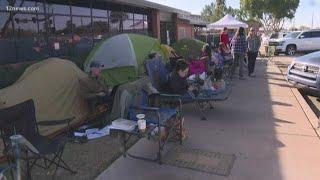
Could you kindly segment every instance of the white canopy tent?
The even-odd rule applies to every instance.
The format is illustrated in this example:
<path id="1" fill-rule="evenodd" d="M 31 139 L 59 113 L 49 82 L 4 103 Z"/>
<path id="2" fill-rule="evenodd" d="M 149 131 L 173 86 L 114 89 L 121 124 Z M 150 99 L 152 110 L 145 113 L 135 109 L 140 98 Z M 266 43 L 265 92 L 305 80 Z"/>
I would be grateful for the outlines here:
<path id="1" fill-rule="evenodd" d="M 207 26 L 208 29 L 224 29 L 222 28 L 227 27 L 229 29 L 235 29 L 240 27 L 247 28 L 248 28 L 248 26 L 247 24 L 236 19 L 232 16 L 228 14 L 224 16 L 224 17 L 217 21 L 208 25 Z"/>

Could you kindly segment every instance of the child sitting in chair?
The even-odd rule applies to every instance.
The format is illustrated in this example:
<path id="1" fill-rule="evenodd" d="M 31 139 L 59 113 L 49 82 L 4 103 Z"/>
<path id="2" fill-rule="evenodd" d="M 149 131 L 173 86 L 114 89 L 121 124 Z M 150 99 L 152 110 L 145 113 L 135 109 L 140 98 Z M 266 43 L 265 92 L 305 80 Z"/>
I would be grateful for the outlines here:
<path id="1" fill-rule="evenodd" d="M 188 98 L 193 99 L 195 96 L 193 92 L 194 91 L 196 90 L 196 87 L 192 85 L 189 85 L 187 81 L 188 73 L 189 69 L 189 65 L 183 60 L 178 60 L 176 63 L 175 71 L 174 71 L 170 74 L 169 81 L 169 85 L 170 93 L 177 94 L 179 94 L 183 96 L 183 98 Z"/>

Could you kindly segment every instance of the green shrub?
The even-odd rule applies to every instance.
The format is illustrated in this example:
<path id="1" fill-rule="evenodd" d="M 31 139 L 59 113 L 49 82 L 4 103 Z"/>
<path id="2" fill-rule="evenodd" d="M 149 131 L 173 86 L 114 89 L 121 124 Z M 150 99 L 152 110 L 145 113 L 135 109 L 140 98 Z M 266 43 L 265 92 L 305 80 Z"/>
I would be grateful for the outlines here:
<path id="1" fill-rule="evenodd" d="M 192 58 L 196 58 L 200 56 L 202 47 L 205 43 L 201 41 L 194 39 L 181 39 L 183 40 L 179 40 L 177 43 L 173 44 L 173 48 L 175 49 L 177 53 L 185 58 L 192 57 Z"/>

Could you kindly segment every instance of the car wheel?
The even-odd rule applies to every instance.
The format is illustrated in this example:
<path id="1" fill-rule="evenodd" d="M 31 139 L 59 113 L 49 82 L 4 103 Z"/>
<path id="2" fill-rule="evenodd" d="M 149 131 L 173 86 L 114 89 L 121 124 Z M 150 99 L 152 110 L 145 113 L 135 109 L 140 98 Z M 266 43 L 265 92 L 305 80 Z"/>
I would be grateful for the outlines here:
<path id="1" fill-rule="evenodd" d="M 294 45 L 291 45 L 287 46 L 286 50 L 286 54 L 291 56 L 294 55 L 295 55 L 296 51 L 296 47 Z"/>

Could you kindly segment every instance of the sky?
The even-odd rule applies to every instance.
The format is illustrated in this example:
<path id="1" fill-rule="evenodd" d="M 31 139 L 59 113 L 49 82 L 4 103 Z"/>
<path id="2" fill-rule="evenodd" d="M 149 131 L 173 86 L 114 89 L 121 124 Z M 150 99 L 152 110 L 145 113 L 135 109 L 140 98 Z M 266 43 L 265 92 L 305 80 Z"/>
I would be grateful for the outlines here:
<path id="1" fill-rule="evenodd" d="M 295 17 L 291 22 L 289 21 L 286 22 L 285 27 L 290 27 L 293 25 L 297 27 L 301 26 L 302 25 L 306 26 L 311 27 L 312 23 L 312 15 L 314 11 L 314 18 L 313 27 L 316 28 L 316 27 L 320 28 L 320 0 L 300 0 L 300 3 L 295 15 Z M 191 12 L 193 14 L 198 14 L 200 15 L 203 8 L 206 4 L 210 4 L 213 0 L 147 0 L 150 1 L 155 2 L 161 4 L 173 7 Z M 239 8 L 240 4 L 239 5 L 240 0 L 226 0 L 226 5 L 235 8 Z"/>

